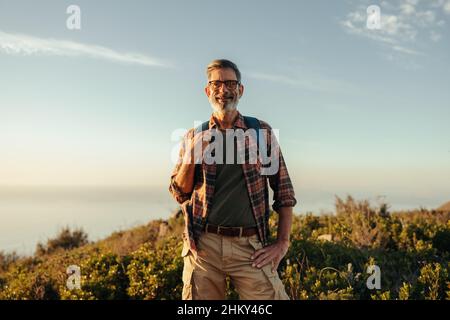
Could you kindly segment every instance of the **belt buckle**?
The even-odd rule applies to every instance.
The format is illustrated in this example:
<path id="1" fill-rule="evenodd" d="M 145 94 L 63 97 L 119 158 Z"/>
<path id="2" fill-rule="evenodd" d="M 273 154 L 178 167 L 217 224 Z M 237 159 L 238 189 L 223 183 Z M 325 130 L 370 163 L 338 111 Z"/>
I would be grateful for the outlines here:
<path id="1" fill-rule="evenodd" d="M 217 226 L 217 229 L 216 234 L 219 235 L 220 235 L 220 232 L 221 226 Z"/>
<path id="2" fill-rule="evenodd" d="M 243 227 L 239 227 L 239 238 L 243 237 L 242 236 L 243 231 Z"/>

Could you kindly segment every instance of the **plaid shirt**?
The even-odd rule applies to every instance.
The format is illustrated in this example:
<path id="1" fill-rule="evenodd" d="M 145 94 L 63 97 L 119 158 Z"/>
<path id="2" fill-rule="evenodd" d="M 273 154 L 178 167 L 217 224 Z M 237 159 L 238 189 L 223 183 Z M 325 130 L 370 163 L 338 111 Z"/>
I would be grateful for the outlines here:
<path id="1" fill-rule="evenodd" d="M 169 191 L 181 206 L 185 222 L 184 240 L 189 244 L 188 248 L 196 252 L 196 242 L 205 227 L 207 217 L 213 204 L 216 170 L 216 165 L 203 163 L 196 166 L 194 177 L 194 185 L 192 193 L 183 193 L 176 183 L 175 178 L 179 172 L 185 152 L 187 138 L 192 140 L 196 129 L 192 128 L 186 134 L 181 145 L 178 162 L 171 176 Z M 291 181 L 280 149 L 278 154 L 279 168 L 275 175 L 261 175 L 261 163 L 258 158 L 257 163 L 252 164 L 247 161 L 241 165 L 246 183 L 252 209 L 256 223 L 259 237 L 264 246 L 268 245 L 269 226 L 268 222 L 270 213 L 269 204 L 268 180 L 271 187 L 274 192 L 274 201 L 272 207 L 275 211 L 282 207 L 294 207 L 297 203 Z M 260 121 L 260 125 L 264 132 L 268 155 L 271 151 L 272 128 L 264 121 Z M 243 116 L 239 113 L 233 125 L 233 129 L 247 129 Z M 245 140 L 245 154 L 247 159 L 249 152 L 249 148 L 255 147 L 257 142 L 251 138 Z M 212 115 L 209 121 L 209 129 L 217 128 L 219 127 Z M 241 151 L 238 143 L 238 152 Z"/>

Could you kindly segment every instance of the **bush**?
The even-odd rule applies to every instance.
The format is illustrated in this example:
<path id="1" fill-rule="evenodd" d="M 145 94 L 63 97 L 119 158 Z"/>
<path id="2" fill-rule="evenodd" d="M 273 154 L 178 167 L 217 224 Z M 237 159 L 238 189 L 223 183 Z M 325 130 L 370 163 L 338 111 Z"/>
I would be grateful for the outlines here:
<path id="1" fill-rule="evenodd" d="M 449 253 L 450 249 L 450 229 L 444 229 L 437 231 L 435 235 L 432 240 L 432 244 L 434 248 L 436 248 L 439 252 L 444 253 Z"/>
<path id="2" fill-rule="evenodd" d="M 438 263 L 431 264 L 427 264 L 420 269 L 420 275 L 418 279 L 418 283 L 417 288 L 419 292 L 419 296 L 428 300 L 436 300 L 445 296 L 445 288 L 449 280 L 449 275 L 448 271 L 445 266 Z"/>
<path id="3" fill-rule="evenodd" d="M 18 256 L 16 252 L 6 253 L 2 251 L 0 251 L 0 272 L 3 272 L 8 270 L 9 266 L 13 264 L 18 261 L 20 257 Z"/>
<path id="4" fill-rule="evenodd" d="M 128 299 L 126 290 L 129 284 L 126 274 L 126 258 L 121 259 L 116 255 L 112 253 L 102 253 L 97 256 L 94 256 L 82 262 L 80 266 L 81 272 L 81 289 L 69 290 L 64 283 L 60 288 L 62 299 L 96 300 Z"/>
<path id="5" fill-rule="evenodd" d="M 130 283 L 127 292 L 130 298 L 135 299 L 180 299 L 182 290 L 182 279 L 183 261 L 181 256 L 182 244 L 179 237 L 171 237 L 153 249 L 148 243 L 143 246 L 131 255 L 131 259 L 127 269 L 127 276 L 129 277 Z"/>
<path id="6" fill-rule="evenodd" d="M 72 231 L 67 227 L 62 229 L 59 233 L 56 238 L 48 240 L 46 245 L 38 243 L 36 250 L 36 255 L 41 255 L 50 254 L 60 249 L 65 250 L 70 250 L 88 244 L 88 235 L 81 229 L 77 229 Z"/>
<path id="7" fill-rule="evenodd" d="M 12 269 L 4 281 L 0 295 L 0 299 L 19 300 L 52 300 L 59 299 L 59 296 L 55 280 L 45 274 L 37 272 L 31 272 L 25 268 L 18 266 Z"/>
<path id="8" fill-rule="evenodd" d="M 291 299 L 450 299 L 450 255 L 449 250 L 450 212 L 436 212 L 423 209 L 406 212 L 389 213 L 385 204 L 374 208 L 366 201 L 359 202 L 348 196 L 345 201 L 337 198 L 336 215 L 315 215 L 294 216 L 289 250 L 279 266 L 279 274 Z M 104 240 L 89 244 L 82 229 L 73 232 L 66 228 L 56 238 L 41 246 L 34 257 L 19 257 L 14 254 L 0 253 L 0 299 L 181 299 L 183 259 L 181 255 L 183 222 L 182 217 L 176 216 L 166 221 L 153 221 L 147 225 L 116 233 Z M 66 285 L 67 278 L 66 269 L 72 263 L 81 267 L 81 289 L 69 290 Z M 368 289 L 366 283 L 369 276 L 367 270 L 370 265 L 378 265 L 381 271 L 381 290 Z M 272 212 L 269 223 L 271 229 L 270 240 L 276 239 L 277 215 Z M 227 295 L 232 299 L 239 298 L 231 282 L 227 278 Z"/>

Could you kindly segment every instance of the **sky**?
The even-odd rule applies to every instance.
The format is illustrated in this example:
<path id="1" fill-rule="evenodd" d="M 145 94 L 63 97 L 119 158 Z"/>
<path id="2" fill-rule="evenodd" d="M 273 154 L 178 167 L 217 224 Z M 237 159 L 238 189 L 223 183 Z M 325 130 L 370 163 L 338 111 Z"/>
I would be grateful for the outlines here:
<path id="1" fill-rule="evenodd" d="M 295 188 L 300 207 L 314 201 L 317 194 L 383 195 L 393 202 L 411 205 L 438 205 L 449 200 L 450 180 L 450 54 L 450 0 L 344 1 L 224 1 L 204 0 L 180 1 L 43 1 L 0 0 L 0 186 L 151 186 L 166 191 L 173 166 L 171 154 L 177 151 L 176 133 L 192 127 L 197 122 L 209 119 L 211 108 L 204 92 L 206 65 L 213 59 L 226 58 L 235 62 L 241 70 L 245 91 L 238 107 L 240 112 L 266 121 L 279 131 L 280 144 Z M 367 29 L 367 9 L 370 4 L 380 7 L 381 29 Z M 67 7 L 74 4 L 80 8 L 81 30 L 67 28 Z"/>

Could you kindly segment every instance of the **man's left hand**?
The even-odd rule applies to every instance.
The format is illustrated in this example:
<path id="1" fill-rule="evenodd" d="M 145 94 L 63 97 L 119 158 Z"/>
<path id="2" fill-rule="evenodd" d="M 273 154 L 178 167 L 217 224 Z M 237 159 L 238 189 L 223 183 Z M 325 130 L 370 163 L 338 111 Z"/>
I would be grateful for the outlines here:
<path id="1" fill-rule="evenodd" d="M 279 240 L 273 244 L 258 250 L 250 257 L 253 261 L 252 266 L 254 267 L 261 268 L 266 265 L 272 262 L 272 274 L 276 271 L 280 262 L 287 252 L 289 247 L 289 241 L 281 241 Z"/>

